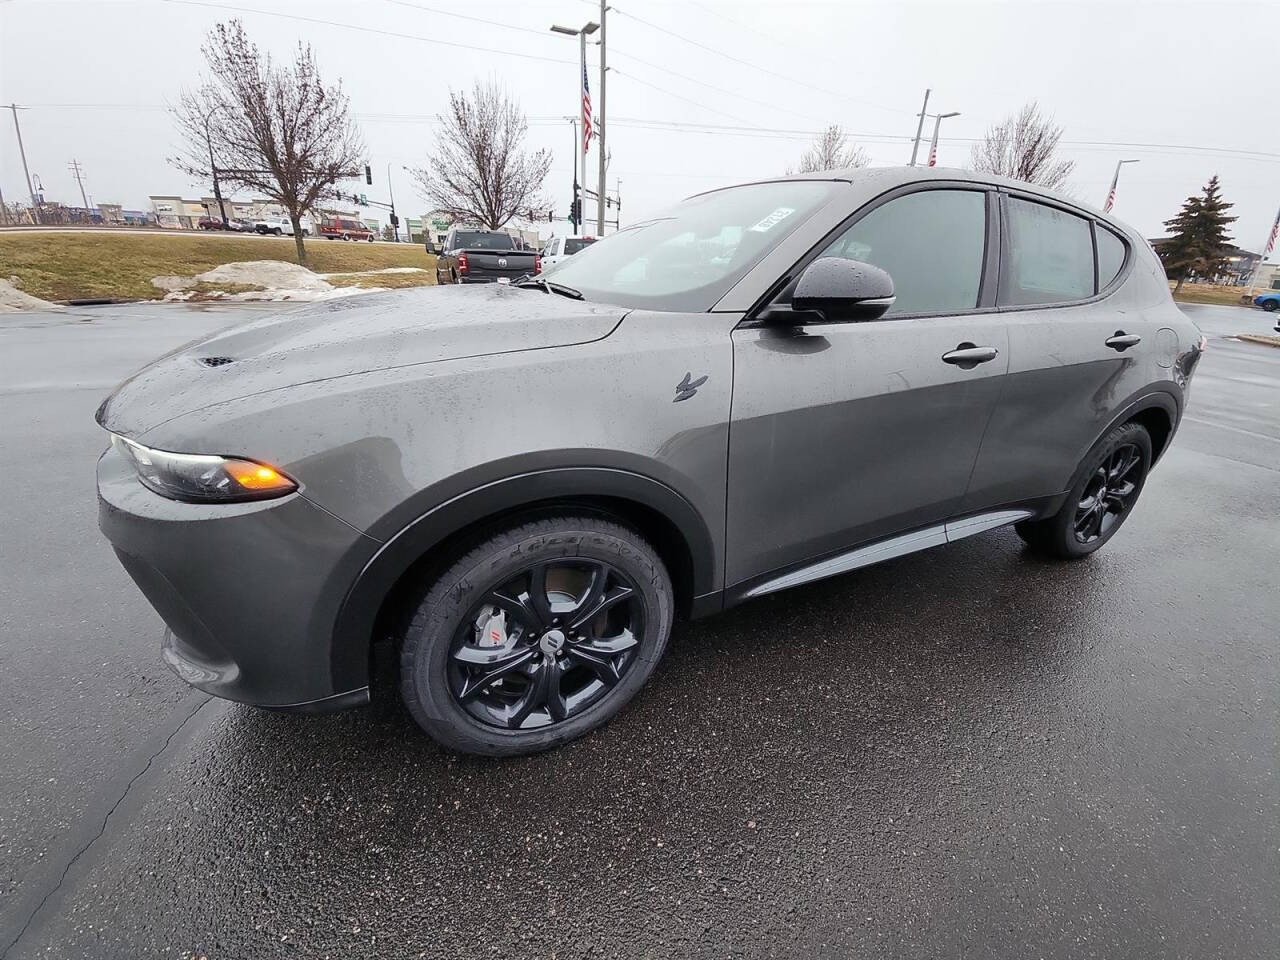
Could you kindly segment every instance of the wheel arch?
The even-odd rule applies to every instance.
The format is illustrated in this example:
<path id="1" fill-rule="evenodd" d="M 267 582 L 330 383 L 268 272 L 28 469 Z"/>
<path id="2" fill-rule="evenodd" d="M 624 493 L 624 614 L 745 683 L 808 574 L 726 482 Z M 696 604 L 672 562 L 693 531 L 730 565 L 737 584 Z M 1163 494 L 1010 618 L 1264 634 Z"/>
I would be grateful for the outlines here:
<path id="1" fill-rule="evenodd" d="M 528 473 L 486 484 L 438 505 L 406 525 L 379 548 L 349 588 L 336 618 L 330 649 L 331 672 L 336 689 L 369 683 L 375 647 L 404 627 L 415 589 L 458 555 L 502 527 L 552 513 L 585 512 L 623 522 L 635 528 L 652 543 L 670 571 L 679 611 L 686 616 L 700 616 L 718 609 L 722 594 L 716 581 L 717 561 L 711 531 L 694 506 L 669 485 L 634 472 L 612 468 L 561 468 Z"/>

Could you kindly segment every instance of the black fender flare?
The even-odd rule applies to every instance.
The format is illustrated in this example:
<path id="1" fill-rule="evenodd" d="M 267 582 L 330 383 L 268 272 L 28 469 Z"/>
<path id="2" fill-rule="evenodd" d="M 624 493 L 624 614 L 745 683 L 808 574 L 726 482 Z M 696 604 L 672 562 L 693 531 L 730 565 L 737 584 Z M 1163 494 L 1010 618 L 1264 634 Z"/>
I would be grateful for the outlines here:
<path id="1" fill-rule="evenodd" d="M 715 545 L 707 524 L 689 500 L 667 484 L 633 471 L 607 467 L 567 467 L 537 470 L 489 482 L 451 498 L 429 509 L 383 543 L 351 584 L 337 616 L 330 645 L 330 664 L 334 689 L 341 690 L 367 685 L 375 624 L 384 602 L 405 572 L 448 537 L 486 519 L 539 503 L 577 497 L 610 498 L 637 504 L 662 515 L 682 536 L 691 564 L 693 602 L 696 614 L 709 613 L 720 596 L 720 584 L 716 583 L 718 564 Z"/>
<path id="2" fill-rule="evenodd" d="M 1133 398 L 1108 420 L 1104 428 L 1097 432 L 1083 449 L 1077 452 L 1077 467 L 1068 481 L 1066 491 L 1070 490 L 1078 479 L 1078 472 L 1090 450 L 1116 427 L 1131 420 L 1143 411 L 1157 409 L 1163 412 L 1169 418 L 1170 430 L 1168 440 L 1156 456 L 1156 462 L 1168 448 L 1177 429 L 1181 418 L 1181 406 L 1177 395 L 1168 389 L 1157 385 L 1156 389 Z"/>

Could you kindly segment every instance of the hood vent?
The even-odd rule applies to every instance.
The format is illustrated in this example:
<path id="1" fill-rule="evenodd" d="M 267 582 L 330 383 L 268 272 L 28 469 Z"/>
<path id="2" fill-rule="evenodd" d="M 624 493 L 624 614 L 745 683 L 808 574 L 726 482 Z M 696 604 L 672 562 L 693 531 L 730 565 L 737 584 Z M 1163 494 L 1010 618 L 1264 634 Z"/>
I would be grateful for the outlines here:
<path id="1" fill-rule="evenodd" d="M 197 358 L 197 361 L 209 367 L 219 367 L 236 362 L 236 358 L 221 356 L 203 357 Z"/>

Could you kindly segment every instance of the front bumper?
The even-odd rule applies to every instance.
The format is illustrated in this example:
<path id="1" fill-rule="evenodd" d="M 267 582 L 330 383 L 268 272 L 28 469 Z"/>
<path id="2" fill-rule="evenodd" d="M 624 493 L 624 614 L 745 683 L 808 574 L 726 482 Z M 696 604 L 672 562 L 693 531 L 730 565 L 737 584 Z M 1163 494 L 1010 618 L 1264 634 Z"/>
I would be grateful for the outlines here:
<path id="1" fill-rule="evenodd" d="M 334 709 L 368 701 L 368 673 L 332 656 L 333 627 L 343 596 L 379 544 L 296 493 L 274 500 L 234 504 L 192 504 L 165 499 L 142 486 L 130 465 L 112 448 L 98 462 L 99 524 L 126 570 L 167 625 L 162 655 L 170 667 L 187 683 L 221 698 L 277 709 Z"/>

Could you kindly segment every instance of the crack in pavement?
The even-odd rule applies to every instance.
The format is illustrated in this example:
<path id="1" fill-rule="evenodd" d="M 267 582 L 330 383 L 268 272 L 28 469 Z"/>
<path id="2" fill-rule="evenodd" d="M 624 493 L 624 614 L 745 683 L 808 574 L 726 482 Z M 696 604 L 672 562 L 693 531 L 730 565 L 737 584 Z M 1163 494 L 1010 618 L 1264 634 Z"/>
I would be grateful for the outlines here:
<path id="1" fill-rule="evenodd" d="M 11 941 L 0 948 L 0 960 L 7 957 L 27 933 L 33 922 L 49 901 L 63 886 L 73 866 L 103 835 L 111 818 L 130 793 L 137 782 L 148 772 L 155 760 L 167 751 L 175 738 L 188 724 L 214 698 L 206 695 L 165 738 L 161 746 L 150 755 L 140 770 L 128 781 L 123 790 L 104 815 L 101 824 L 91 837 L 77 849 L 64 866 L 57 881 L 43 896 L 31 911 Z"/>

